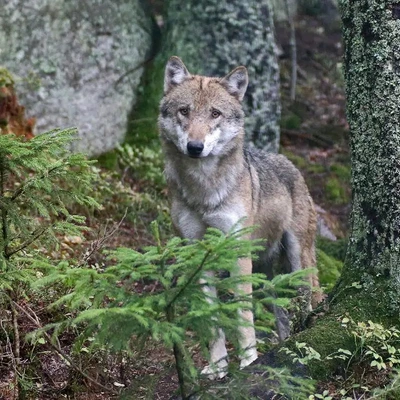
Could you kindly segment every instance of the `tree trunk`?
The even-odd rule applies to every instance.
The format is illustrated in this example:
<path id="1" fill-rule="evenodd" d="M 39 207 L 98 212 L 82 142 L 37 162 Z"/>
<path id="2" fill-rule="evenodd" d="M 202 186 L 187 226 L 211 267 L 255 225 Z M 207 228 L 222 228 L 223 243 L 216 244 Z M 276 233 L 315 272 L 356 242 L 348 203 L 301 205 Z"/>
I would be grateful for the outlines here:
<path id="1" fill-rule="evenodd" d="M 213 76 L 223 76 L 239 65 L 244 65 L 248 68 L 250 80 L 244 103 L 246 115 L 246 129 L 247 139 L 257 147 L 277 152 L 279 145 L 279 122 L 280 116 L 279 75 L 274 34 L 274 28 L 270 0 L 251 1 L 235 0 L 189 0 L 185 2 L 177 0 L 168 0 L 167 5 L 166 32 L 167 36 L 164 52 L 167 56 L 176 55 L 181 57 L 191 73 Z"/>
<path id="2" fill-rule="evenodd" d="M 399 121 L 400 109 L 400 27 L 396 13 L 397 6 L 391 0 L 364 0 L 352 1 L 348 0 L 341 2 L 345 51 L 344 59 L 347 102 L 347 115 L 350 127 L 353 196 L 351 221 L 352 231 L 344 269 L 339 287 L 348 286 L 355 281 L 360 282 L 369 306 L 372 300 L 384 308 L 385 316 L 398 316 L 400 308 L 400 129 Z"/>
<path id="3" fill-rule="evenodd" d="M 345 52 L 344 61 L 347 101 L 347 115 L 350 127 L 353 193 L 351 223 L 351 234 L 343 273 L 330 299 L 328 312 L 311 328 L 294 337 L 293 341 L 306 342 L 324 356 L 343 348 L 351 349 L 355 345 L 350 332 L 341 326 L 343 316 L 350 316 L 355 322 L 371 320 L 389 326 L 399 324 L 400 298 L 400 126 L 400 22 L 395 20 L 400 18 L 400 6 L 389 0 L 342 0 L 340 5 L 342 15 Z M 310 373 L 317 378 L 325 378 L 338 366 L 338 360 L 328 362 L 315 362 L 310 365 Z"/>

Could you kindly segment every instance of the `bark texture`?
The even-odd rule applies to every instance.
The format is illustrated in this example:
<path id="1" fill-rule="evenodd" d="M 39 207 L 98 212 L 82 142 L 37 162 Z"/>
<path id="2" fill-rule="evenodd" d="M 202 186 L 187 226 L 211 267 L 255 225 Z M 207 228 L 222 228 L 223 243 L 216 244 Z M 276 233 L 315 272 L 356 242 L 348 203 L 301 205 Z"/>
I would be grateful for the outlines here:
<path id="1" fill-rule="evenodd" d="M 353 192 L 350 241 L 342 275 L 330 298 L 328 312 L 317 320 L 315 325 L 285 342 L 285 346 L 295 349 L 294 342 L 306 342 L 325 357 L 341 348 L 352 350 L 354 339 L 348 329 L 341 325 L 342 317 L 350 317 L 356 322 L 372 320 L 388 327 L 399 325 L 400 296 L 400 120 L 400 7 L 391 0 L 341 0 L 340 5 L 342 15 L 345 52 L 344 62 L 347 100 L 347 114 L 350 127 L 352 163 L 352 178 Z M 338 360 L 312 361 L 308 366 L 311 376 L 322 379 L 330 376 L 339 367 Z M 291 360 L 284 359 L 279 362 L 290 366 Z M 267 354 L 260 362 L 269 363 Z"/>
<path id="2" fill-rule="evenodd" d="M 342 281 L 344 285 L 349 285 L 353 281 L 360 281 L 363 292 L 370 300 L 385 305 L 388 314 L 399 315 L 400 305 L 400 135 L 400 13 L 397 15 L 398 4 L 391 0 L 342 0 L 340 5 L 342 14 L 345 51 L 344 57 L 347 103 L 347 115 L 350 127 L 351 141 L 353 198 L 351 222 L 352 229 Z"/>
<path id="3" fill-rule="evenodd" d="M 248 69 L 250 82 L 244 102 L 246 117 L 246 132 L 248 141 L 257 147 L 277 152 L 279 145 L 279 129 L 280 109 L 279 86 L 279 72 L 277 60 L 272 11 L 269 0 L 219 0 L 205 0 L 199 1 L 191 0 L 184 2 L 177 0 L 168 0 L 167 5 L 166 31 L 167 35 L 164 52 L 168 56 L 175 55 L 180 56 L 191 73 L 212 76 L 223 76 L 239 65 L 245 65 Z"/>

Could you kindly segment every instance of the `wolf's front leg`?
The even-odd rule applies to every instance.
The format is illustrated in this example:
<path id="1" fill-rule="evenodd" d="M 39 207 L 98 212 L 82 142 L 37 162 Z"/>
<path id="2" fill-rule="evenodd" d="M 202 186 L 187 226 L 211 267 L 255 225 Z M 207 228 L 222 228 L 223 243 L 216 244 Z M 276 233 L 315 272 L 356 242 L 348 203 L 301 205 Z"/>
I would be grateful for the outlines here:
<path id="1" fill-rule="evenodd" d="M 228 360 L 228 356 L 225 344 L 225 334 L 221 328 L 213 328 L 214 330 L 213 334 L 214 340 L 209 344 L 210 358 L 210 365 L 206 366 L 202 371 L 202 374 L 207 376 L 210 379 L 222 378 L 227 375 Z M 207 300 L 211 305 L 217 296 L 217 292 L 214 286 L 203 285 L 203 290 L 207 297 Z M 213 277 L 214 273 L 209 271 L 205 273 L 209 277 Z M 199 282 L 203 284 L 207 282 L 202 279 Z"/>
<path id="2" fill-rule="evenodd" d="M 253 312 L 251 310 L 251 302 L 248 303 L 249 309 L 244 308 L 239 310 L 239 317 L 241 324 L 239 328 L 239 341 L 241 352 L 240 359 L 241 357 L 240 368 L 243 368 L 249 365 L 258 358 L 256 343 L 256 337 L 255 333 Z M 239 269 L 238 273 L 241 275 L 248 275 L 252 273 L 252 262 L 250 258 L 238 260 Z M 251 297 L 252 291 L 252 283 L 244 283 L 239 285 L 236 292 L 236 296 L 246 296 Z"/>

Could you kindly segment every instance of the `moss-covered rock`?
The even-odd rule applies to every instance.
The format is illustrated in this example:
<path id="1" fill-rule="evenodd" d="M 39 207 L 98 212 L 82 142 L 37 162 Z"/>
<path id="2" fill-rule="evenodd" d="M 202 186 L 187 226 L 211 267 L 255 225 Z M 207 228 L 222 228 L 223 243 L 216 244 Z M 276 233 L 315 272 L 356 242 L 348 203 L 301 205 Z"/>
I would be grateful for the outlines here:
<path id="1" fill-rule="evenodd" d="M 136 99 L 136 92 L 143 69 L 143 63 L 150 55 L 153 37 L 153 21 L 140 0 L 93 0 L 81 1 L 43 0 L 39 2 L 34 0 L 9 0 L 2 3 L 0 23 L 0 64 L 7 67 L 21 79 L 16 81 L 16 90 L 29 115 L 37 117 L 37 131 L 41 132 L 56 127 L 78 126 L 79 137 L 73 146 L 78 150 L 94 155 L 110 150 L 125 137 L 128 115 Z"/>

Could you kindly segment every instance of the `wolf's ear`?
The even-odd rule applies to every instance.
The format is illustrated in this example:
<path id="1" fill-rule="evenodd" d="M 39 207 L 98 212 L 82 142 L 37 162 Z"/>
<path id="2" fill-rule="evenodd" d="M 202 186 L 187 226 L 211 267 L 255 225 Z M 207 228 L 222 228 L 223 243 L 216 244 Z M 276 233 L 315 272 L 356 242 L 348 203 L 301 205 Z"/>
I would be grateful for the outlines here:
<path id="1" fill-rule="evenodd" d="M 242 101 L 248 85 L 248 76 L 247 69 L 243 66 L 239 66 L 232 71 L 219 82 L 229 93 L 240 101 Z"/>
<path id="2" fill-rule="evenodd" d="M 190 74 L 180 58 L 176 57 L 177 56 L 173 56 L 168 60 L 165 71 L 164 84 L 164 94 L 170 91 L 174 86 L 178 85 L 190 77 Z"/>

